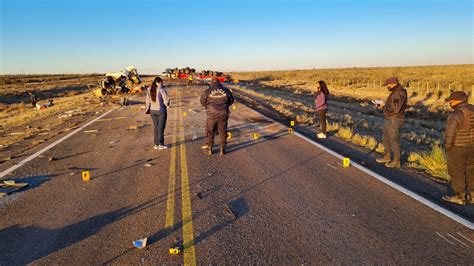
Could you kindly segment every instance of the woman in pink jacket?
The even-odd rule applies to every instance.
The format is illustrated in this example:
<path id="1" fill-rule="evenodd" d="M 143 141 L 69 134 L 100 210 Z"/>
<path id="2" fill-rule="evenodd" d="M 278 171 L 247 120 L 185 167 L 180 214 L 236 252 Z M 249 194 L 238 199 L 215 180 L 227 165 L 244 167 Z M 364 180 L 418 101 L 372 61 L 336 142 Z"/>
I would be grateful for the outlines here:
<path id="1" fill-rule="evenodd" d="M 322 129 L 322 132 L 317 134 L 318 138 L 322 139 L 326 138 L 326 115 L 328 107 L 327 104 L 327 96 L 329 95 L 329 91 L 326 84 L 323 80 L 319 80 L 321 81 L 318 81 L 318 85 L 317 89 L 315 93 L 315 107 L 318 114 L 319 120 L 320 125 Z"/>

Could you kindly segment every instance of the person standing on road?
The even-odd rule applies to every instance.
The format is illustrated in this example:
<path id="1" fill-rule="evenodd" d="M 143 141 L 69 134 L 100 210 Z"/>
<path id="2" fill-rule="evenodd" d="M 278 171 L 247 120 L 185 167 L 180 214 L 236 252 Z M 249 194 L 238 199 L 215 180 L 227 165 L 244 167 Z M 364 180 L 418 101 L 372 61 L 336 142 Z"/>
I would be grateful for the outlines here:
<path id="1" fill-rule="evenodd" d="M 467 103 L 467 96 L 465 92 L 459 91 L 454 91 L 446 100 L 455 111 L 448 115 L 445 136 L 445 147 L 447 151 L 447 156 L 448 172 L 451 178 L 450 185 L 455 194 L 451 196 L 447 195 L 443 196 L 444 201 L 461 205 L 466 205 L 466 188 L 467 190 L 467 202 L 474 205 L 474 106 Z"/>
<path id="2" fill-rule="evenodd" d="M 162 150 L 168 148 L 164 144 L 164 133 L 166 125 L 167 117 L 167 109 L 170 105 L 170 99 L 166 91 L 163 86 L 163 82 L 160 77 L 156 77 L 151 85 L 146 92 L 146 113 L 150 114 L 153 121 L 154 127 L 154 149 Z"/>
<path id="3" fill-rule="evenodd" d="M 404 123 L 404 115 L 407 104 L 407 91 L 399 82 L 398 77 L 391 77 L 386 80 L 384 84 L 390 92 L 390 93 L 386 101 L 378 104 L 379 108 L 383 108 L 385 120 L 383 131 L 383 136 L 382 140 L 385 152 L 384 156 L 376 159 L 377 162 L 384 163 L 386 167 L 393 168 L 400 168 L 401 164 L 400 157 L 400 129 Z M 390 157 L 393 150 L 393 159 Z"/>
<path id="4" fill-rule="evenodd" d="M 206 108 L 206 134 L 207 140 L 206 142 L 208 155 L 212 155 L 212 147 L 214 142 L 215 128 L 216 126 L 219 135 L 220 143 L 220 154 L 224 156 L 225 152 L 227 133 L 227 129 L 229 114 L 229 106 L 233 105 L 234 99 L 232 93 L 226 88 L 221 85 L 219 81 L 216 78 L 211 81 L 210 87 L 204 91 L 200 98 L 200 102 Z"/>
<path id="5" fill-rule="evenodd" d="M 328 107 L 327 102 L 327 96 L 329 95 L 329 91 L 326 83 L 322 80 L 320 80 L 319 82 L 318 80 L 318 85 L 317 89 L 315 93 L 315 107 L 318 114 L 319 121 L 320 127 L 321 125 L 322 132 L 317 134 L 317 138 L 323 139 L 327 137 L 326 134 L 326 116 Z"/>

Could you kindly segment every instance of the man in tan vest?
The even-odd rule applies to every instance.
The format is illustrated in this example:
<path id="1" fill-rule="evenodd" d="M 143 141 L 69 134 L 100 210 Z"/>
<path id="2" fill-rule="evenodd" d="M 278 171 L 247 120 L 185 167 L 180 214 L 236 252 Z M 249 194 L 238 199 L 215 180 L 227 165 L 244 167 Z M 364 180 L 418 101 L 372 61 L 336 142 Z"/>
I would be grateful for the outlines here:
<path id="1" fill-rule="evenodd" d="M 467 96 L 465 92 L 459 91 L 454 91 L 446 100 L 455 111 L 448 115 L 445 137 L 445 146 L 447 153 L 448 172 L 451 178 L 450 185 L 455 194 L 451 196 L 447 195 L 443 196 L 443 200 L 452 203 L 462 205 L 466 205 L 466 201 L 471 204 L 474 204 L 474 106 L 467 103 Z"/>

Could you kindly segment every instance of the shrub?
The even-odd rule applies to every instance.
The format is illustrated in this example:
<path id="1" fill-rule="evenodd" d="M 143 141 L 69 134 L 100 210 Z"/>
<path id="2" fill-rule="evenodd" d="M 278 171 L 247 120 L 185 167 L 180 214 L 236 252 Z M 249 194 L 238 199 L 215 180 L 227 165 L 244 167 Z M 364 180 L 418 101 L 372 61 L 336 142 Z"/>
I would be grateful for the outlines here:
<path id="1" fill-rule="evenodd" d="M 375 150 L 377 153 L 383 153 L 385 152 L 383 144 L 379 143 L 378 143 Z"/>
<path id="2" fill-rule="evenodd" d="M 337 135 L 338 136 L 343 139 L 347 141 L 351 140 L 352 136 L 354 135 L 353 128 L 347 127 L 342 127 L 338 130 Z"/>
<path id="3" fill-rule="evenodd" d="M 449 175 L 447 171 L 447 165 L 446 154 L 443 148 L 436 144 L 432 146 L 431 150 L 427 152 L 415 153 L 411 153 L 409 156 L 408 161 L 411 162 L 410 166 L 423 170 L 427 173 L 433 176 L 441 178 L 443 180 L 449 181 L 450 179 Z"/>
<path id="4" fill-rule="evenodd" d="M 375 138 L 371 136 L 368 136 L 367 138 L 367 142 L 365 146 L 367 148 L 371 150 L 374 150 L 377 146 L 378 143 L 377 142 Z"/>

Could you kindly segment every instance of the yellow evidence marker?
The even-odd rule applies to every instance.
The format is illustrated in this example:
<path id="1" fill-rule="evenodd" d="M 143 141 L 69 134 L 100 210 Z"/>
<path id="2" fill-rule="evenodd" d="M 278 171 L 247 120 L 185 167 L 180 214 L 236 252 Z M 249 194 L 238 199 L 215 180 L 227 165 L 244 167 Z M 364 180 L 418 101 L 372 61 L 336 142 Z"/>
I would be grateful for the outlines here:
<path id="1" fill-rule="evenodd" d="M 293 128 L 288 128 L 288 133 L 291 134 L 293 133 Z"/>
<path id="2" fill-rule="evenodd" d="M 259 137 L 259 134 L 257 133 L 253 133 L 253 137 L 256 141 Z"/>
<path id="3" fill-rule="evenodd" d="M 187 112 L 183 112 L 183 116 L 186 117 L 187 116 Z"/>
<path id="4" fill-rule="evenodd" d="M 345 167 L 349 167 L 350 165 L 350 159 L 348 157 L 344 157 L 346 158 L 343 158 L 343 166 Z"/>
<path id="5" fill-rule="evenodd" d="M 177 247 L 173 247 L 169 248 L 169 253 L 172 255 L 176 255 L 180 254 L 180 249 Z"/>
<path id="6" fill-rule="evenodd" d="M 90 171 L 83 171 L 82 173 L 82 177 L 83 181 L 87 181 L 86 182 L 90 180 Z"/>
<path id="7" fill-rule="evenodd" d="M 232 137 L 232 136 L 231 132 L 227 132 L 227 138 L 229 141 Z"/>
<path id="8" fill-rule="evenodd" d="M 290 126 L 292 126 L 292 128 L 295 124 L 295 121 L 291 120 L 293 121 L 290 121 Z"/>

